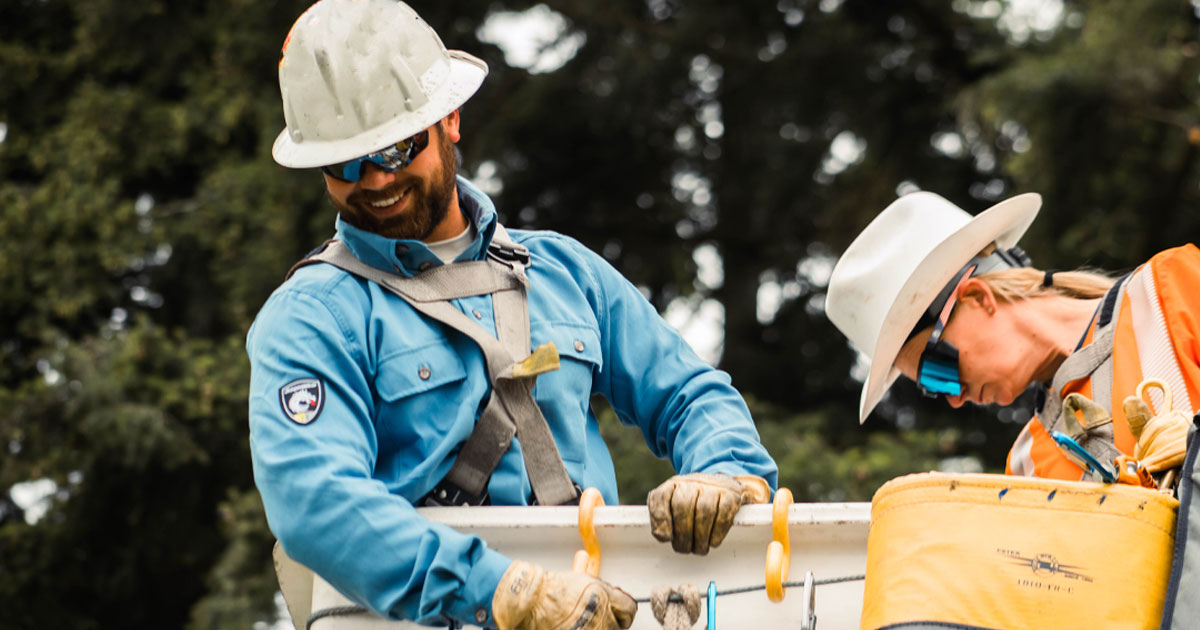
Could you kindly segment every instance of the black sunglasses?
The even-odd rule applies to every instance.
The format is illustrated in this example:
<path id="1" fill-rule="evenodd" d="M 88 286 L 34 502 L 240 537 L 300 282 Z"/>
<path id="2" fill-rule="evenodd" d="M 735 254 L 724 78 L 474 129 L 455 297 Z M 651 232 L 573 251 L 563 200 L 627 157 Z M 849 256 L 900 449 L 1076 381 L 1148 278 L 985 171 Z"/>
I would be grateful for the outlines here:
<path id="1" fill-rule="evenodd" d="M 388 172 L 394 172 L 408 166 L 429 143 L 429 133 L 427 129 L 415 135 L 383 149 L 358 158 L 320 167 L 323 172 L 336 179 L 350 183 L 357 182 L 362 178 L 366 164 L 369 163 Z"/>

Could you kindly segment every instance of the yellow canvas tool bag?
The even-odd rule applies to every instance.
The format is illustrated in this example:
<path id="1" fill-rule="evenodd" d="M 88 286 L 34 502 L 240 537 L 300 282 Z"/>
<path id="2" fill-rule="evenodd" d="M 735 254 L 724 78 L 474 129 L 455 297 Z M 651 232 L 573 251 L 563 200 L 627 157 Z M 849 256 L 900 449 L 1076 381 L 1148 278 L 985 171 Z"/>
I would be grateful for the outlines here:
<path id="1" fill-rule="evenodd" d="M 862 622 L 862 630 L 956 628 L 1004 630 L 1068 629 L 1158 629 L 1170 572 L 1178 501 L 1164 493 L 1131 485 L 1057 481 L 1003 475 L 926 473 L 896 478 L 880 488 L 873 498 Z"/>

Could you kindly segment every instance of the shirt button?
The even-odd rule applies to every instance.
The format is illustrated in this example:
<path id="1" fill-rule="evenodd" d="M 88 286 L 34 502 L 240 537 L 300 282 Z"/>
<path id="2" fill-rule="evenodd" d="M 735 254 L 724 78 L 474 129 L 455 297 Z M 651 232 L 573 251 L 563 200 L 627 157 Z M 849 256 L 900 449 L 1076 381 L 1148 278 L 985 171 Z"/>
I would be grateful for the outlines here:
<path id="1" fill-rule="evenodd" d="M 472 312 L 473 316 L 478 320 L 482 320 L 482 315 L 479 310 L 473 308 Z"/>
<path id="2" fill-rule="evenodd" d="M 428 261 L 424 261 L 418 266 L 418 270 L 425 271 L 432 267 L 432 262 Z"/>
<path id="3" fill-rule="evenodd" d="M 397 244 L 395 247 L 395 254 L 398 256 L 405 254 L 409 251 L 409 246 L 402 244 Z"/>
<path id="4" fill-rule="evenodd" d="M 486 609 L 480 608 L 475 613 L 474 617 L 476 622 L 481 625 L 485 623 L 488 618 L 488 613 Z"/>
<path id="5" fill-rule="evenodd" d="M 585 350 L 585 346 L 583 342 L 579 340 L 575 340 L 573 346 L 574 344 L 574 349 L 578 352 L 582 352 Z"/>
<path id="6" fill-rule="evenodd" d="M 427 366 L 423 365 L 419 367 L 418 374 L 419 378 L 423 380 L 428 380 L 431 375 L 431 369 Z"/>

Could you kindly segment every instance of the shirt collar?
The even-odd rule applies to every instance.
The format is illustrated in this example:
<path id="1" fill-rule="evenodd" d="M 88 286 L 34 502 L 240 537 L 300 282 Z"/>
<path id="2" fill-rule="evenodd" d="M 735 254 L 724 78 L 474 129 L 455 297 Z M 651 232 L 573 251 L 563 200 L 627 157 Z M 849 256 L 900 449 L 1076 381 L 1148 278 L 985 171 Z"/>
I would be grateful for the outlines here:
<path id="1" fill-rule="evenodd" d="M 336 221 L 337 239 L 343 242 L 359 260 L 376 268 L 410 277 L 426 269 L 443 264 L 441 260 L 421 241 L 412 239 L 391 239 L 360 229 L 345 222 L 339 214 Z M 477 260 L 484 258 L 497 224 L 496 210 L 490 198 L 460 175 L 457 179 L 457 191 L 460 209 L 468 220 L 475 226 L 477 235 L 456 261 Z"/>

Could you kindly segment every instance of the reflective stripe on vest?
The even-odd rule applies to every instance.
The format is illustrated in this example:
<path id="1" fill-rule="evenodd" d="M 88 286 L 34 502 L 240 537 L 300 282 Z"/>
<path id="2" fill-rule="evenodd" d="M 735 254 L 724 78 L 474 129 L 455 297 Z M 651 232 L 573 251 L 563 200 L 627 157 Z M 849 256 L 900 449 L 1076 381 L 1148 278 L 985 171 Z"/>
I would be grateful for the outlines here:
<path id="1" fill-rule="evenodd" d="M 1132 327 L 1137 341 L 1137 350 L 1142 374 L 1162 380 L 1167 383 L 1173 393 L 1174 408 L 1185 410 L 1188 416 L 1193 415 L 1194 408 L 1191 402 L 1186 383 L 1175 353 L 1159 297 L 1156 290 L 1154 274 L 1148 271 L 1135 276 L 1127 290 L 1131 304 L 1144 305 L 1148 308 L 1131 308 Z M 1157 388 L 1150 388 L 1150 396 L 1153 409 L 1160 409 L 1163 403 L 1163 392 Z"/>

